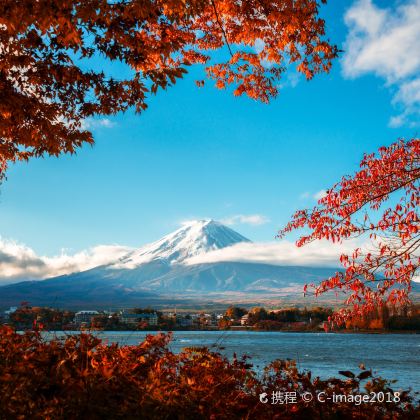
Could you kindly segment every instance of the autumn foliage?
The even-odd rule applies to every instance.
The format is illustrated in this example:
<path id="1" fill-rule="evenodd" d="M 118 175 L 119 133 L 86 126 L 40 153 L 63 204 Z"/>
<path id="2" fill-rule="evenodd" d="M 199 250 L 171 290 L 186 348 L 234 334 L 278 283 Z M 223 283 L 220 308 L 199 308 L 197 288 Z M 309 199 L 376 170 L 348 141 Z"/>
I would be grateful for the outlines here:
<path id="1" fill-rule="evenodd" d="M 318 17 L 319 3 L 315 0 L 251 0 L 247 1 L 229 0 L 132 0 L 128 1 L 92 0 L 5 0 L 0 3 L 0 163 L 3 172 L 8 161 L 26 160 L 33 156 L 58 155 L 64 152 L 74 153 L 83 143 L 93 143 L 92 134 L 83 127 L 83 120 L 88 117 L 113 114 L 134 107 L 138 113 L 146 108 L 147 95 L 173 84 L 186 73 L 187 65 L 204 64 L 208 78 L 215 79 L 218 89 L 233 85 L 235 95 L 246 95 L 266 102 L 278 93 L 277 81 L 291 63 L 310 80 L 316 73 L 327 71 L 339 51 L 324 38 L 325 28 L 324 21 Z M 123 78 L 117 78 L 104 69 L 112 69 L 111 62 L 124 63 L 128 69 Z M 197 81 L 200 86 L 205 82 Z"/>
<path id="2" fill-rule="evenodd" d="M 408 140 L 401 139 L 388 147 L 381 147 L 377 154 L 366 154 L 360 164 L 360 170 L 353 175 L 343 177 L 341 181 L 328 190 L 315 207 L 297 211 L 290 222 L 278 235 L 282 236 L 296 229 L 305 228 L 307 232 L 298 240 L 297 245 L 302 246 L 316 240 L 325 239 L 337 243 L 350 238 L 360 238 L 366 241 L 364 245 L 354 250 L 353 255 L 342 255 L 340 260 L 345 269 L 317 285 L 311 284 L 316 296 L 332 290 L 345 292 L 347 307 L 336 314 L 334 321 L 341 323 L 350 317 L 359 318 L 378 307 L 388 304 L 392 307 L 408 305 L 413 279 L 418 271 L 420 259 L 419 205 L 420 201 L 420 139 L 415 138 Z"/>
<path id="3" fill-rule="evenodd" d="M 340 372 L 345 378 L 322 380 L 311 376 L 310 372 L 300 372 L 293 362 L 277 361 L 268 366 L 260 377 L 252 369 L 246 358 L 234 358 L 230 360 L 218 353 L 205 348 L 189 348 L 178 354 L 171 353 L 168 345 L 172 336 L 161 334 L 147 337 L 145 341 L 134 346 L 108 345 L 92 335 L 84 334 L 68 336 L 64 339 L 43 340 L 39 332 L 33 331 L 20 334 L 7 327 L 0 328 L 0 418 L 5 419 L 168 419 L 221 419 L 230 418 L 281 419 L 300 418 L 323 419 L 342 418 L 379 419 L 414 418 L 417 409 L 409 392 L 399 392 L 397 401 L 368 403 L 361 406 L 346 402 L 332 404 L 315 401 L 305 402 L 299 396 L 307 392 L 325 392 L 326 398 L 334 393 L 352 395 L 374 392 L 393 392 L 388 381 L 372 375 L 372 371 L 364 370 L 357 376 L 350 371 Z M 272 392 L 295 392 L 299 397 L 295 403 L 286 405 L 260 402 L 259 394 L 267 393 L 269 399 Z"/>

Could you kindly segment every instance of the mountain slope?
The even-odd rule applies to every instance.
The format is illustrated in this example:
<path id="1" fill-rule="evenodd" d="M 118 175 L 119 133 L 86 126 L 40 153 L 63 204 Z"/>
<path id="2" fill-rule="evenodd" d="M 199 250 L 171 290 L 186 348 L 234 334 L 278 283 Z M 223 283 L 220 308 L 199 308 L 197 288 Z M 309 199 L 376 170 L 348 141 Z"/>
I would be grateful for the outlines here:
<path id="1" fill-rule="evenodd" d="M 107 265 L 80 272 L 40 281 L 23 282 L 11 285 L 0 287 L 0 306 L 15 305 L 24 300 L 29 301 L 34 305 L 50 305 L 55 302 L 61 306 L 82 307 L 129 306 L 155 302 L 155 300 L 172 298 L 181 299 L 188 295 L 205 300 L 211 294 L 222 294 L 226 297 L 230 294 L 279 296 L 290 295 L 301 296 L 303 284 L 310 282 L 317 282 L 330 275 L 334 270 L 330 268 L 288 267 L 248 262 L 225 262 L 189 265 L 183 263 L 189 258 L 215 250 L 225 248 L 241 242 L 251 242 L 233 230 L 213 220 L 203 220 L 185 225 L 183 227 L 155 242 L 144 246 Z"/>
<path id="2" fill-rule="evenodd" d="M 41 281 L 28 281 L 0 287 L 0 307 L 16 306 L 22 301 L 29 301 L 32 305 L 68 307 L 83 309 L 149 305 L 167 303 L 188 298 L 203 301 L 211 301 L 216 294 L 232 300 L 254 296 L 256 302 L 261 297 L 301 297 L 303 285 L 308 282 L 317 282 L 331 274 L 331 268 L 294 267 L 276 266 L 261 264 L 228 262 L 190 266 L 175 265 L 171 270 L 166 264 L 158 265 L 156 261 L 134 270 L 119 270 L 110 277 L 108 270 L 100 268 Z"/>

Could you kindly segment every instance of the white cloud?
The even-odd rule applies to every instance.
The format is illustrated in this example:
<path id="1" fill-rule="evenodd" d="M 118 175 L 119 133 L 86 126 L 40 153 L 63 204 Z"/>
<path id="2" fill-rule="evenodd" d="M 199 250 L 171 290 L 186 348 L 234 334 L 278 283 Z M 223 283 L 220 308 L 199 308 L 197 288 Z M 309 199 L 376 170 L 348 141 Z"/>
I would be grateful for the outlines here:
<path id="1" fill-rule="evenodd" d="M 388 125 L 392 128 L 397 128 L 405 124 L 405 117 L 402 113 L 401 115 L 393 116 L 390 119 Z"/>
<path id="2" fill-rule="evenodd" d="M 300 194 L 299 198 L 302 199 L 306 199 L 310 198 L 311 194 L 307 191 L 303 192 L 302 194 Z"/>
<path id="3" fill-rule="evenodd" d="M 288 266 L 292 265 L 303 266 L 311 266 L 336 267 L 340 266 L 339 258 L 342 253 L 352 253 L 354 249 L 361 246 L 360 241 L 352 240 L 347 241 L 342 244 L 336 244 L 326 241 L 318 241 L 299 248 L 292 242 L 284 240 L 284 241 L 265 243 L 240 243 L 229 247 L 199 255 L 186 260 L 185 264 L 190 265 L 204 263 L 210 263 L 226 261 L 237 262 L 249 262 Z"/>
<path id="4" fill-rule="evenodd" d="M 301 79 L 301 75 L 302 74 L 294 72 L 296 73 L 289 72 L 287 76 L 287 84 L 291 87 L 293 88 L 297 86 L 299 83 Z"/>
<path id="5" fill-rule="evenodd" d="M 59 255 L 51 257 L 43 256 L 38 256 L 35 251 L 25 245 L 13 241 L 0 238 L 0 283 L 4 284 L 24 280 L 32 280 L 56 276 L 85 270 L 114 261 L 129 252 L 132 248 L 116 245 L 101 245 L 90 248 L 71 255 L 63 252 Z"/>
<path id="6" fill-rule="evenodd" d="M 82 129 L 89 130 L 97 128 L 111 128 L 115 126 L 116 124 L 108 118 L 96 119 L 91 118 L 87 118 L 82 121 Z"/>
<path id="7" fill-rule="evenodd" d="M 419 78 L 402 84 L 394 98 L 395 102 L 402 102 L 407 104 L 410 106 L 416 106 L 420 105 L 420 76 Z M 419 57 L 420 56 L 420 52 L 418 52 Z M 420 44 L 419 47 L 420 49 Z"/>
<path id="8" fill-rule="evenodd" d="M 326 195 L 326 191 L 323 189 L 313 194 L 307 191 L 302 193 L 299 197 L 301 200 L 305 200 L 311 198 L 317 200 L 318 200 L 322 198 Z"/>
<path id="9" fill-rule="evenodd" d="M 256 226 L 265 224 L 270 222 L 270 219 L 263 215 L 256 214 L 252 215 L 245 215 L 239 214 L 221 220 L 222 223 L 229 226 L 241 224 L 246 224 Z"/>
<path id="10" fill-rule="evenodd" d="M 313 195 L 313 197 L 314 199 L 319 200 L 324 197 L 325 197 L 327 193 L 325 190 L 321 190 L 319 191 Z"/>
<path id="11" fill-rule="evenodd" d="M 393 103 L 400 115 L 391 117 L 389 124 L 392 128 L 406 124 L 413 126 L 420 112 L 420 0 L 411 0 L 404 3 L 399 3 L 392 8 L 381 8 L 377 6 L 370 0 L 357 0 L 346 13 L 344 18 L 349 30 L 345 43 L 345 54 L 343 60 L 343 73 L 345 77 L 354 78 L 366 74 L 372 73 L 384 79 L 387 85 L 394 93 Z"/>

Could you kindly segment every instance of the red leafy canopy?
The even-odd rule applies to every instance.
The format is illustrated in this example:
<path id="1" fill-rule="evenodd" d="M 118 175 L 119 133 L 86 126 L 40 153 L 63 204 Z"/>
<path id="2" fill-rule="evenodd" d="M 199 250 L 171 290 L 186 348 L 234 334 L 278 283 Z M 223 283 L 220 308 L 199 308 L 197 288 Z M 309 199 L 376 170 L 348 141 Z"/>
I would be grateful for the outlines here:
<path id="1" fill-rule="evenodd" d="M 346 176 L 338 183 L 331 188 L 312 210 L 299 210 L 293 215 L 292 219 L 283 230 L 278 233 L 280 237 L 297 228 L 309 228 L 310 233 L 299 238 L 297 245 L 302 246 L 318 239 L 326 239 L 337 243 L 345 239 L 368 235 L 371 243 L 368 250 L 356 249 L 352 255 L 341 255 L 341 263 L 346 269 L 314 287 L 316 295 L 335 289 L 340 289 L 350 293 L 345 302 L 350 307 L 336 314 L 335 321 L 341 322 L 350 315 L 358 316 L 370 311 L 375 307 L 388 303 L 393 306 L 408 304 L 412 280 L 419 266 L 420 259 L 418 250 L 420 245 L 419 218 L 420 139 L 414 138 L 408 141 L 402 139 L 388 147 L 380 148 L 377 155 L 373 154 L 365 155 L 360 165 L 360 170 L 352 176 Z M 385 203 L 392 200 L 394 195 L 397 203 L 387 208 L 382 208 Z"/>
<path id="2" fill-rule="evenodd" d="M 265 102 L 278 94 L 277 82 L 289 62 L 294 64 L 309 80 L 317 73 L 329 70 L 339 50 L 324 39 L 324 21 L 318 17 L 318 2 L 314 0 L 291 1 L 287 0 L 172 0 L 168 1 L 152 0 L 111 1 L 107 0 L 5 0 L 0 3 L 0 173 L 4 172 L 8 161 L 26 160 L 33 156 L 54 155 L 66 152 L 72 153 L 84 143 L 94 143 L 91 133 L 83 129 L 82 119 L 96 115 L 110 115 L 134 106 L 138 113 L 146 108 L 146 94 L 171 85 L 186 72 L 186 66 L 198 63 L 206 65 L 207 76 L 216 80 L 218 89 L 233 84 L 235 96 L 245 94 Z M 126 63 L 131 69 L 131 76 L 122 80 L 113 78 L 102 69 L 88 68 L 93 57 Z M 211 56 L 211 50 L 223 49 L 226 61 L 215 63 Z"/>

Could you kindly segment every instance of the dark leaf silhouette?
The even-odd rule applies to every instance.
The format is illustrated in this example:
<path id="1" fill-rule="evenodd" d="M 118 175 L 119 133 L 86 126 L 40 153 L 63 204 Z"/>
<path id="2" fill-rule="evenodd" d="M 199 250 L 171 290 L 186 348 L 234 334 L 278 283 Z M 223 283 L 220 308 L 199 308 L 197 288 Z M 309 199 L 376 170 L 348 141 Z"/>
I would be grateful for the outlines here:
<path id="1" fill-rule="evenodd" d="M 357 378 L 360 380 L 362 380 L 372 376 L 372 375 L 371 371 L 365 370 L 367 371 L 364 371 L 359 374 L 358 374 Z"/>
<path id="2" fill-rule="evenodd" d="M 355 378 L 355 374 L 353 372 L 349 371 L 339 371 L 339 374 L 349 378 Z"/>

